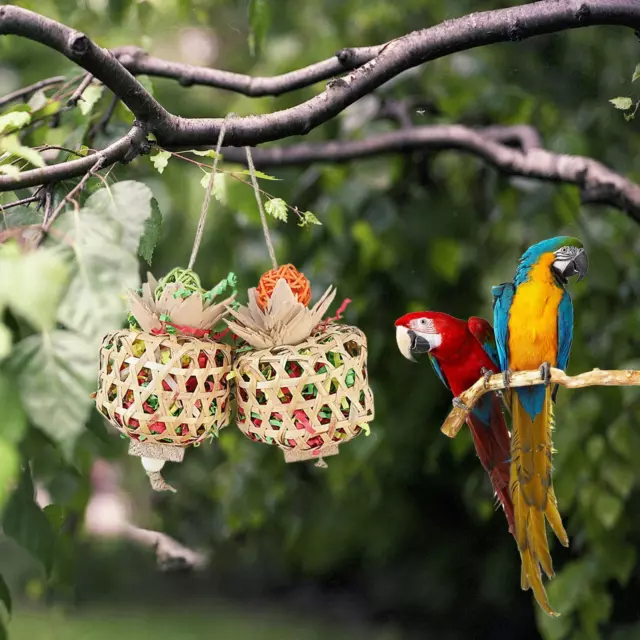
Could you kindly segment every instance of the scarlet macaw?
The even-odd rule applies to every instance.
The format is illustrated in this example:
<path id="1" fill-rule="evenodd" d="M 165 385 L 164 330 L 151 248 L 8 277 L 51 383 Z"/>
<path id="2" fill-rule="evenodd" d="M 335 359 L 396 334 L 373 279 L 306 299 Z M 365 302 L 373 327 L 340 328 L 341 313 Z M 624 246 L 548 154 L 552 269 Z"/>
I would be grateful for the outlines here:
<path id="1" fill-rule="evenodd" d="M 571 298 L 565 287 L 570 276 L 578 275 L 578 281 L 586 276 L 588 268 L 587 256 L 580 241 L 570 237 L 557 237 L 534 244 L 522 256 L 513 282 L 493 287 L 495 335 L 501 368 L 507 384 L 511 371 L 540 369 L 545 384 L 512 389 L 511 396 L 512 429 L 510 482 L 515 514 L 515 535 L 522 559 L 521 586 L 525 590 L 532 586 L 537 600 L 549 615 L 557 616 L 545 599 L 541 601 L 536 592 L 536 583 L 541 582 L 540 564 L 549 578 L 554 576 L 545 527 L 545 516 L 562 545 L 568 546 L 568 538 L 562 522 L 552 484 L 552 447 L 551 432 L 553 427 L 552 396 L 549 387 L 551 365 L 564 370 L 567 366 L 573 333 L 573 308 Z"/>
<path id="2" fill-rule="evenodd" d="M 407 314 L 396 321 L 396 337 L 399 349 L 406 358 L 415 361 L 414 354 L 427 353 L 435 372 L 445 385 L 454 395 L 454 404 L 458 403 L 458 396 L 486 373 L 499 373 L 499 362 L 492 326 L 482 318 L 472 317 L 467 322 L 439 312 L 415 312 Z M 509 491 L 509 466 L 510 436 L 505 422 L 499 397 L 495 394 L 485 394 L 466 420 L 471 431 L 478 457 L 490 478 L 495 492 L 505 512 L 511 533 L 515 533 L 513 506 Z"/>

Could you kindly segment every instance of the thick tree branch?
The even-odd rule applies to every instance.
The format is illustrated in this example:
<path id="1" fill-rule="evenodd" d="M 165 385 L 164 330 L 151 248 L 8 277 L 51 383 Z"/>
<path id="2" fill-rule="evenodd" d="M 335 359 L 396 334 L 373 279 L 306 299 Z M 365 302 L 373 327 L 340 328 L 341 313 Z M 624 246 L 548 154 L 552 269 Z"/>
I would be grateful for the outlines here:
<path id="1" fill-rule="evenodd" d="M 315 97 L 294 107 L 270 114 L 231 119 L 227 122 L 225 138 L 228 144 L 235 146 L 253 145 L 295 135 L 303 135 L 336 115 L 357 100 L 407 69 L 453 53 L 499 42 L 517 42 L 533 36 L 593 25 L 618 25 L 640 30 L 640 3 L 634 0 L 542 0 L 520 6 L 473 14 L 405 35 L 375 49 L 375 57 L 342 78 L 329 83 L 326 90 Z M 0 34 L 20 35 L 42 43 L 61 52 L 100 80 L 128 106 L 139 120 L 146 122 L 162 146 L 215 144 L 224 119 L 189 119 L 169 114 L 135 79 L 111 53 L 100 48 L 84 35 L 54 21 L 15 6 L 2 6 L 0 10 Z M 305 70 L 313 79 L 321 76 L 315 64 Z"/>
<path id="2" fill-rule="evenodd" d="M 405 35 L 379 47 L 343 50 L 337 57 L 275 79 L 263 79 L 253 86 L 244 76 L 225 76 L 226 88 L 241 86 L 250 91 L 270 80 L 277 91 L 303 86 L 352 65 L 359 64 L 370 56 L 375 56 L 342 78 L 331 81 L 322 93 L 294 107 L 265 115 L 230 118 L 226 121 L 225 142 L 232 146 L 252 145 L 296 135 L 303 135 L 336 115 L 348 106 L 405 70 L 453 53 L 498 42 L 517 41 L 537 35 L 593 25 L 618 25 L 640 30 L 640 2 L 632 0 L 542 0 L 520 6 L 473 14 Z M 0 7 L 0 35 L 9 34 L 19 35 L 39 42 L 62 53 L 100 81 L 125 103 L 149 132 L 154 133 L 160 145 L 166 147 L 186 147 L 215 144 L 224 120 L 220 118 L 183 118 L 169 113 L 152 97 L 112 53 L 97 46 L 87 36 L 59 23 L 19 7 L 7 5 Z M 33 171 L 12 178 L 0 177 L 0 189 L 5 190 L 45 183 L 85 172 L 89 168 L 84 159 Z M 518 157 L 506 158 L 503 153 L 498 159 L 497 149 L 482 149 L 475 144 L 477 154 L 496 164 L 510 164 L 518 175 L 527 175 L 528 169 Z M 537 157 L 536 171 L 549 179 L 568 170 L 565 166 L 551 166 L 560 156 L 549 155 Z M 104 149 L 105 167 L 125 157 L 122 144 L 131 150 L 128 139 Z M 165 74 L 193 80 L 196 68 L 164 66 Z M 589 200 L 608 201 L 613 196 L 608 191 L 586 189 Z M 144 57 L 139 57 L 134 70 L 142 68 Z M 157 59 L 150 59 L 160 72 Z M 575 183 L 575 176 L 567 180 Z"/>
<path id="3" fill-rule="evenodd" d="M 408 152 L 416 149 L 439 150 L 451 149 L 470 153 L 481 158 L 506 174 L 547 181 L 574 184 L 580 188 L 583 202 L 608 204 L 626 212 L 640 223 L 640 187 L 597 161 L 586 157 L 558 154 L 539 148 L 537 135 L 528 127 L 489 127 L 477 130 L 458 125 L 434 125 L 406 129 L 375 135 L 361 140 L 318 143 L 306 143 L 274 148 L 258 148 L 253 151 L 254 162 L 258 167 L 281 166 L 326 162 L 336 163 L 383 154 Z M 244 154 L 239 149 L 224 148 L 224 159 L 245 164 Z M 519 148 L 514 148 L 511 144 L 518 144 Z"/>
<path id="4" fill-rule="evenodd" d="M 574 376 L 570 376 L 560 369 L 551 368 L 551 382 L 558 384 L 566 388 L 582 388 L 592 386 L 640 386 L 640 370 L 604 370 L 596 369 Z M 456 406 L 452 410 L 441 427 L 441 431 L 450 438 L 454 438 L 460 430 L 473 407 L 485 393 L 505 388 L 503 374 L 497 374 L 490 377 L 486 383 L 483 376 L 460 396 L 461 403 L 467 407 L 469 411 Z M 509 384 L 510 388 L 533 386 L 543 382 L 540 372 L 539 370 L 513 372 Z"/>
<path id="5" fill-rule="evenodd" d="M 144 75 L 176 79 L 182 86 L 202 85 L 224 89 L 252 97 L 275 96 L 309 86 L 318 82 L 329 79 L 360 66 L 375 57 L 383 47 L 379 46 L 343 49 L 330 58 L 297 70 L 280 75 L 263 77 L 253 76 L 165 60 L 149 55 L 142 49 L 135 47 L 120 47 L 111 51 L 125 67 L 134 75 Z"/>
<path id="6" fill-rule="evenodd" d="M 128 162 L 137 156 L 145 145 L 146 137 L 146 128 L 135 122 L 133 128 L 122 138 L 99 152 L 88 155 L 79 159 L 60 163 L 42 168 L 22 172 L 16 176 L 0 176 L 0 192 L 56 182 L 85 174 L 94 167 L 99 157 L 103 158 L 102 166 L 106 167 L 119 162 Z"/>
<path id="7" fill-rule="evenodd" d="M 118 96 L 142 122 L 155 122 L 167 119 L 170 115 L 118 61 L 110 52 L 96 45 L 84 34 L 43 16 L 20 7 L 7 5 L 0 7 L 0 35 L 19 35 L 43 44 L 61 53 L 101 81 Z"/>

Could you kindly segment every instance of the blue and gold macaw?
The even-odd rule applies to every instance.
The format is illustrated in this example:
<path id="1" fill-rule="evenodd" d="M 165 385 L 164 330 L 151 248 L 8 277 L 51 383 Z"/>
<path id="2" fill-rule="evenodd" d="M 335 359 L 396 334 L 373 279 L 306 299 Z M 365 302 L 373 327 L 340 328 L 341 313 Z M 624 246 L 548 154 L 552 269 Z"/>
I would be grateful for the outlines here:
<path id="1" fill-rule="evenodd" d="M 531 587 L 538 602 L 549 615 L 558 616 L 549 605 L 542 583 L 540 564 L 549 578 L 554 576 L 545 527 L 545 516 L 562 545 L 568 546 L 568 538 L 561 519 L 552 485 L 552 439 L 553 418 L 552 405 L 557 387 L 552 395 L 550 387 L 550 366 L 563 369 L 567 367 L 573 332 L 573 308 L 571 298 L 565 287 L 570 276 L 578 275 L 578 281 L 587 275 L 588 261 L 582 243 L 575 238 L 562 236 L 539 242 L 528 249 L 522 256 L 513 282 L 494 287 L 494 327 L 501 368 L 507 384 L 511 371 L 540 369 L 545 384 L 511 389 L 512 429 L 510 483 L 515 515 L 516 540 L 522 557 L 521 587 L 525 590 Z"/>

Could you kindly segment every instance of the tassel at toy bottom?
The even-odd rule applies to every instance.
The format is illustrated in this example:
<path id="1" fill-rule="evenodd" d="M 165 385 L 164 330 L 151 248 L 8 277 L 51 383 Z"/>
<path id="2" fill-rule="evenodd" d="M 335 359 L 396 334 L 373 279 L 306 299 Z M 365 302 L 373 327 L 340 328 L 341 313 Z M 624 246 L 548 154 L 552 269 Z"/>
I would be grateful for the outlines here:
<path id="1" fill-rule="evenodd" d="M 131 440 L 128 451 L 129 455 L 139 457 L 147 475 L 151 486 L 154 491 L 168 491 L 176 493 L 176 489 L 167 483 L 161 475 L 161 471 L 166 461 L 175 462 L 181 462 L 184 457 L 184 448 L 154 443 L 147 443 Z"/>

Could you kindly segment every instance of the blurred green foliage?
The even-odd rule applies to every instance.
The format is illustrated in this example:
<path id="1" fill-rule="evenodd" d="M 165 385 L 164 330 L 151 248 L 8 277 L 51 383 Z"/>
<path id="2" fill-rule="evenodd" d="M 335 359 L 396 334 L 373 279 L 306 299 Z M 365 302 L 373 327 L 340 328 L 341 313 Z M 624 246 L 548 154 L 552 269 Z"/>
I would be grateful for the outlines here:
<path id="1" fill-rule="evenodd" d="M 590 278 L 573 288 L 576 324 L 569 372 L 639 366 L 640 236 L 637 225 L 620 211 L 581 205 L 576 188 L 504 177 L 478 160 L 449 151 L 376 158 L 352 163 L 266 170 L 279 181 L 260 180 L 278 220 L 269 219 L 280 262 L 294 262 L 310 279 L 316 292 L 337 283 L 339 296 L 352 298 L 345 320 L 364 329 L 370 343 L 369 366 L 376 397 L 376 417 L 371 434 L 343 447 L 326 471 L 302 464 L 285 465 L 277 450 L 249 442 L 230 426 L 215 444 L 191 451 L 165 474 L 180 493 L 152 497 L 138 463 L 126 457 L 126 444 L 105 426 L 89 400 L 100 334 L 125 319 L 117 288 L 136 283 L 146 267 L 136 262 L 140 234 L 159 227 L 153 196 L 163 220 L 152 264 L 156 277 L 187 263 L 203 195 L 203 169 L 182 159 L 155 153 L 109 171 L 106 183 L 124 197 L 113 209 L 95 205 L 104 184 L 93 178 L 77 212 L 69 205 L 56 222 L 84 250 L 72 252 L 53 236 L 36 255 L 19 254 L 9 241 L 0 246 L 0 441 L 0 504 L 4 504 L 4 530 L 51 569 L 50 577 L 29 566 L 11 543 L 0 547 L 0 565 L 18 595 L 63 602 L 124 601 L 131 607 L 157 580 L 151 562 L 128 551 L 105 551 L 85 543 L 80 524 L 90 491 L 90 464 L 99 456 L 120 462 L 124 489 L 135 500 L 137 524 L 162 529 L 190 546 L 212 549 L 212 573 L 202 580 L 182 576 L 179 586 L 194 602 L 218 593 L 239 600 L 260 596 L 278 600 L 309 588 L 315 596 L 305 601 L 316 616 L 332 598 L 348 599 L 350 609 L 372 621 L 394 621 L 407 637 L 498 638 L 561 638 L 631 638 L 640 635 L 635 605 L 640 594 L 640 465 L 640 398 L 636 389 L 600 388 L 560 392 L 556 413 L 555 489 L 571 540 L 570 550 L 553 547 L 557 578 L 548 584 L 551 603 L 565 615 L 556 621 L 545 617 L 519 588 L 519 558 L 465 430 L 452 442 L 438 432 L 451 400 L 426 363 L 410 366 L 396 350 L 393 321 L 408 310 L 432 308 L 463 317 L 475 314 L 491 318 L 490 286 L 511 279 L 522 250 L 542 238 L 563 234 L 581 237 L 590 255 Z M 630 32 L 602 26 L 459 53 L 403 74 L 308 135 L 308 139 L 361 138 L 394 126 L 371 118 L 372 107 L 385 98 L 417 97 L 435 102 L 440 114 L 413 113 L 415 124 L 532 124 L 551 151 L 588 155 L 639 181 L 637 120 L 627 122 L 608 100 L 632 93 L 631 77 L 638 59 L 637 41 Z M 473 11 L 512 4 L 473 0 L 321 0 L 317 2 L 192 0 L 34 0 L 17 3 L 84 31 L 102 46 L 139 45 L 158 56 L 258 75 L 283 73 L 324 58 L 343 47 L 374 44 Z M 270 265 L 248 176 L 225 174 L 218 185 L 196 267 L 206 287 L 235 270 L 241 289 L 251 287 Z M 13 154 L 1 167 L 41 163 L 36 145 L 103 147 L 128 130 L 133 115 L 120 104 L 105 132 L 94 127 L 110 104 L 108 92 L 92 85 L 81 108 L 65 111 L 56 127 L 30 125 L 59 107 L 67 96 L 4 108 L 2 152 Z M 184 88 L 172 80 L 141 79 L 170 111 L 186 116 L 265 113 L 294 105 L 318 92 L 317 86 L 275 98 L 252 99 L 205 87 Z M 77 76 L 75 65 L 35 43 L 14 37 L 0 38 L 0 90 L 3 94 L 51 75 Z M 41 214 L 28 207 L 5 212 L 5 227 L 35 223 Z M 41 513 L 32 496 L 32 476 L 50 493 L 54 504 Z M 321 221 L 301 229 L 279 199 Z M 71 179 L 57 186 L 56 203 L 78 182 Z M 2 194 L 3 204 L 29 194 Z M 169 588 L 155 602 L 170 602 Z"/>

